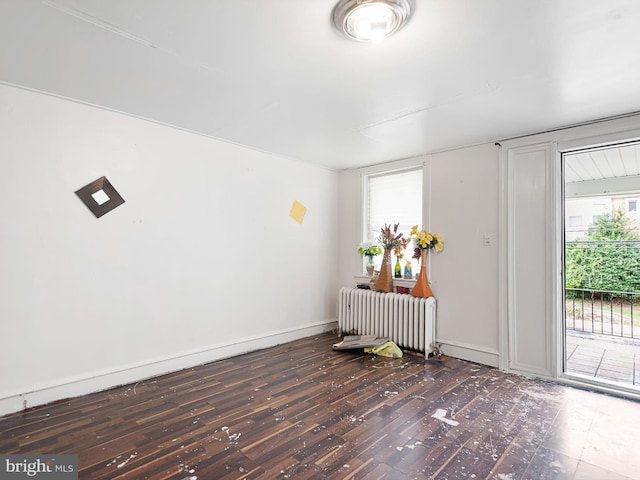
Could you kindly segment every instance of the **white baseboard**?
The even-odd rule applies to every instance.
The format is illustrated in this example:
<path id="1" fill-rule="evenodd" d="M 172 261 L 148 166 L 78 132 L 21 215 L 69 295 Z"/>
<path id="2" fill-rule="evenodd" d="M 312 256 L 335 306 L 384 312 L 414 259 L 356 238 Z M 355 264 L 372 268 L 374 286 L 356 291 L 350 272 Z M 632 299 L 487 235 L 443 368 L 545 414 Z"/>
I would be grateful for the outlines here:
<path id="1" fill-rule="evenodd" d="M 437 343 L 441 345 L 441 350 L 444 355 L 498 368 L 499 364 L 499 353 L 497 350 L 476 345 L 442 339 L 438 338 Z"/>
<path id="2" fill-rule="evenodd" d="M 337 329 L 337 322 L 332 319 L 289 329 L 277 331 L 259 336 L 247 337 L 221 344 L 213 345 L 197 351 L 183 352 L 170 357 L 152 359 L 148 362 L 129 366 L 118 370 L 95 372 L 89 377 L 60 379 L 54 384 L 43 387 L 33 391 L 10 394 L 0 399 L 0 415 L 5 415 L 43 404 L 87 394 L 144 380 L 153 377 L 253 351 L 278 345 L 295 340 Z"/>

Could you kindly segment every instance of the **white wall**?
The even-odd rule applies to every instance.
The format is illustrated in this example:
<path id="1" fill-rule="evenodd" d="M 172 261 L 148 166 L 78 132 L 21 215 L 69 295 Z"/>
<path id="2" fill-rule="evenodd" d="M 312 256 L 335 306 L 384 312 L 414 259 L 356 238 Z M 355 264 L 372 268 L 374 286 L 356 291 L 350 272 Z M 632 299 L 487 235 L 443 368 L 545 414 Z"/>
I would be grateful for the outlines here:
<path id="1" fill-rule="evenodd" d="M 498 366 L 498 246 L 502 239 L 498 237 L 499 201 L 498 149 L 492 144 L 478 146 L 431 155 L 429 229 L 444 236 L 444 251 L 431 256 L 431 267 L 430 278 L 433 290 L 438 302 L 438 337 L 446 354 L 494 366 Z M 484 235 L 489 237 L 491 246 L 484 246 Z"/>
<path id="2" fill-rule="evenodd" d="M 36 404 L 107 387 L 315 333 L 331 326 L 335 319 L 336 291 L 338 173 L 131 117 L 0 84 L 0 220 L 0 414 Z M 126 200 L 124 204 L 97 220 L 73 192 L 104 174 Z M 309 208 L 302 224 L 295 223 L 288 214 L 295 199 Z M 243 273 L 237 253 L 250 269 Z"/>
<path id="3" fill-rule="evenodd" d="M 500 178 L 498 149 L 492 144 L 459 149 L 379 166 L 375 170 L 390 170 L 407 166 L 425 164 L 425 227 L 444 236 L 444 250 L 437 254 L 430 254 L 429 278 L 437 301 L 437 335 L 445 354 L 497 366 L 499 338 L 498 333 L 498 234 Z M 361 264 L 356 248 L 361 239 L 361 175 L 372 172 L 372 168 L 340 172 L 340 286 L 354 286 L 353 276 L 360 273 Z M 484 235 L 489 235 L 492 246 L 483 246 Z"/>

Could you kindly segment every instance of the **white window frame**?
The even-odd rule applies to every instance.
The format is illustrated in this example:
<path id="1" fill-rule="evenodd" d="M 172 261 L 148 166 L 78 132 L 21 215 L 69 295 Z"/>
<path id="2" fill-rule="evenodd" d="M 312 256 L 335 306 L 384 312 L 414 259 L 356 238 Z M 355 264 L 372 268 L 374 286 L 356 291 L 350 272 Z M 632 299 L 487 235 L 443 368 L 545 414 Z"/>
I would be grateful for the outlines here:
<path id="1" fill-rule="evenodd" d="M 368 241 L 373 239 L 367 238 L 368 228 L 368 181 L 371 176 L 391 175 L 413 170 L 420 170 L 422 173 L 422 209 L 421 218 L 418 224 L 421 228 L 425 224 L 425 220 L 427 191 L 428 184 L 426 174 L 426 165 L 424 160 L 411 159 L 407 161 L 394 162 L 393 166 L 388 164 L 364 168 L 360 171 L 361 181 L 361 197 L 360 201 L 361 205 L 360 212 L 360 242 Z M 409 248 L 405 254 L 405 259 L 410 259 L 412 255 Z M 376 268 L 378 268 L 382 259 L 381 255 L 376 258 Z M 365 258 L 362 261 L 362 272 L 365 271 Z M 394 222 L 394 219 L 389 219 L 390 222 Z"/>

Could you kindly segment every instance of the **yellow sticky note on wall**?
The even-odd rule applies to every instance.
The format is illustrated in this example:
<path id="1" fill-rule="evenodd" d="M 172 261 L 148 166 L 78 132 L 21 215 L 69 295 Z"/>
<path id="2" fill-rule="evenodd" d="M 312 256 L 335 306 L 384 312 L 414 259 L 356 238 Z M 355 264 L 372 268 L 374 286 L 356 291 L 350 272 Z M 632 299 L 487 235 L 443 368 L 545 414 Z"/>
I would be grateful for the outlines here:
<path id="1" fill-rule="evenodd" d="M 293 219 L 300 224 L 302 224 L 304 216 L 307 210 L 306 207 L 296 200 L 294 200 L 293 204 L 290 211 L 289 216 Z"/>

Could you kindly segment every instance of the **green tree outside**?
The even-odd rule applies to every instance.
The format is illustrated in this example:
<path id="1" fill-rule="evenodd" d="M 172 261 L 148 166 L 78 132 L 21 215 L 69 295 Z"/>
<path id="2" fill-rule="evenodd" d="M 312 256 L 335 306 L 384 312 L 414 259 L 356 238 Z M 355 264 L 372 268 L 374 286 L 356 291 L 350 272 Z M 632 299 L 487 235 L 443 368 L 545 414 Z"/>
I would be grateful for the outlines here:
<path id="1" fill-rule="evenodd" d="M 635 230 L 629 228 L 629 220 L 622 210 L 616 210 L 611 213 L 601 216 L 589 230 L 587 236 L 566 244 L 565 253 L 565 266 L 566 288 L 571 288 L 601 291 L 632 292 L 640 292 L 640 237 Z"/>

